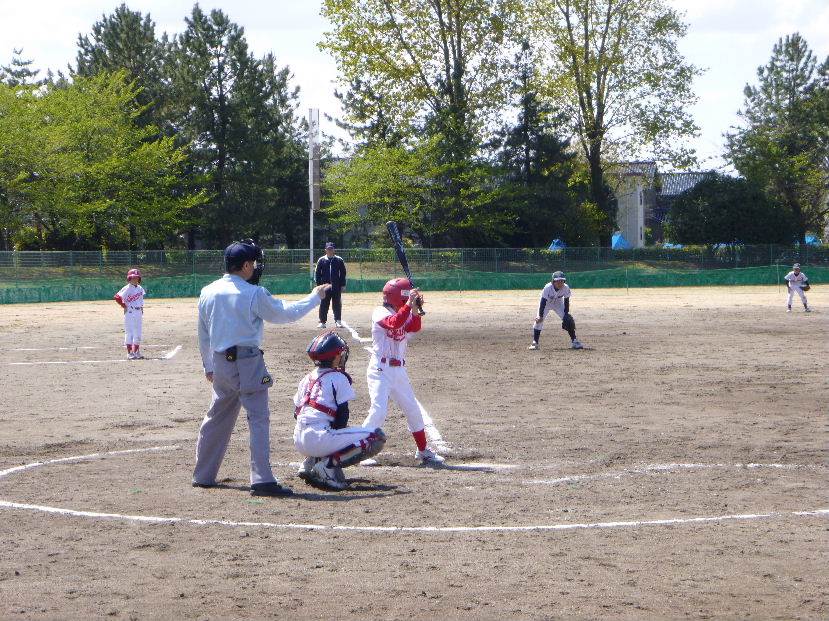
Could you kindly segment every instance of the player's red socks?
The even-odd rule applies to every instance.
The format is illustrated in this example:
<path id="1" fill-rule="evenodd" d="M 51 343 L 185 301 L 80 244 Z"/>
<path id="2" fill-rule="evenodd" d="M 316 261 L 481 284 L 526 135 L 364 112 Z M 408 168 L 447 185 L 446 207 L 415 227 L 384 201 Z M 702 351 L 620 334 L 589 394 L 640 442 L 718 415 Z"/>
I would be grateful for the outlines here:
<path id="1" fill-rule="evenodd" d="M 412 432 L 412 435 L 416 443 L 418 450 L 422 451 L 426 449 L 427 445 L 427 441 L 425 431 L 425 429 L 420 429 L 422 430 L 416 432 Z"/>

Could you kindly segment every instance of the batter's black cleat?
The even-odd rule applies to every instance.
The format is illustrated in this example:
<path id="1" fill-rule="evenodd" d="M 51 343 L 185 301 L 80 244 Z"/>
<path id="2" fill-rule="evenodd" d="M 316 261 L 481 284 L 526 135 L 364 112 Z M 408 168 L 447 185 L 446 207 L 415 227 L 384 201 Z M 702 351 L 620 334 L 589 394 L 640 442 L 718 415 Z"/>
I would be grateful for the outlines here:
<path id="1" fill-rule="evenodd" d="M 201 483 L 193 481 L 192 483 L 192 487 L 197 488 L 212 488 L 217 487 L 215 483 L 208 484 L 204 483 Z"/>
<path id="2" fill-rule="evenodd" d="M 252 496 L 261 496 L 284 497 L 293 495 L 293 490 L 289 488 L 285 487 L 275 481 L 273 482 L 260 483 L 251 485 L 250 492 Z"/>

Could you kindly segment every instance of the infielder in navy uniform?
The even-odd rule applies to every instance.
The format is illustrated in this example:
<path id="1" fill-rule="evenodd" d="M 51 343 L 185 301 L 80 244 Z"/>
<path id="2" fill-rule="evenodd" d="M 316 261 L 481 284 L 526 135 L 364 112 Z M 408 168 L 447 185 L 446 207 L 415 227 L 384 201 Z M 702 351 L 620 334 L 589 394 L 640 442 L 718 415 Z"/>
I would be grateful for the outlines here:
<path id="1" fill-rule="evenodd" d="M 330 284 L 331 288 L 321 302 L 319 310 L 319 321 L 318 328 L 325 328 L 330 304 L 333 308 L 333 312 L 336 328 L 342 328 L 342 294 L 346 287 L 346 268 L 344 260 L 335 253 L 335 245 L 331 242 L 327 242 L 325 246 L 325 254 L 317 260 L 315 274 L 315 281 L 317 285 Z"/>
<path id="2" fill-rule="evenodd" d="M 287 496 L 294 492 L 278 483 L 271 470 L 270 459 L 268 389 L 273 385 L 260 349 L 265 321 L 273 323 L 295 322 L 316 307 L 330 285 L 317 286 L 307 297 L 293 304 L 285 304 L 272 296 L 265 288 L 258 285 L 264 266 L 264 253 L 251 239 L 228 245 L 224 254 L 226 272 L 223 277 L 202 289 L 199 301 L 199 343 L 205 376 L 212 385 L 212 403 L 200 427 L 196 450 L 196 463 L 193 476 L 193 487 L 211 487 L 216 485 L 216 478 L 227 449 L 232 431 L 242 405 L 246 408 L 250 435 L 250 472 L 251 494 L 257 496 Z"/>
<path id="3" fill-rule="evenodd" d="M 566 282 L 565 274 L 559 270 L 552 274 L 551 282 L 546 285 L 542 291 L 540 299 L 538 313 L 533 324 L 533 341 L 528 349 L 536 351 L 539 347 L 539 341 L 545 317 L 552 309 L 562 320 L 562 329 L 567 331 L 571 339 L 571 348 L 576 349 L 583 349 L 583 346 L 577 338 L 575 330 L 575 322 L 570 312 L 570 303 L 571 291 Z"/>

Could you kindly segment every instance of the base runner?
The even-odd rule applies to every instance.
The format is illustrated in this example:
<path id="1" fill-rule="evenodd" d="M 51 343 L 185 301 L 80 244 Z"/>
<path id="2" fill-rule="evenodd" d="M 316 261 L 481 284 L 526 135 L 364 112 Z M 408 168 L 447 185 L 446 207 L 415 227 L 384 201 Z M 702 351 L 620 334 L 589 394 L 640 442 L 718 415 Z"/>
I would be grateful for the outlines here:
<path id="1" fill-rule="evenodd" d="M 127 284 L 115 294 L 113 299 L 122 307 L 124 313 L 125 345 L 129 360 L 143 359 L 143 355 L 139 351 L 142 333 L 144 298 L 146 293 L 141 285 L 142 279 L 140 271 L 136 268 L 131 268 L 127 274 Z"/>

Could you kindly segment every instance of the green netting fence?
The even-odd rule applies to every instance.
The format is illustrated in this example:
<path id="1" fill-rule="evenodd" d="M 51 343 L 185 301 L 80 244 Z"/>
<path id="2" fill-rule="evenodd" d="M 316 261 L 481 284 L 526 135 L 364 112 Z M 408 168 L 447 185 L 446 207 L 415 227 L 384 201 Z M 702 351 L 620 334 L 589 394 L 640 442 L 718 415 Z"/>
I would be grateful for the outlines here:
<path id="1" fill-rule="evenodd" d="M 813 284 L 829 282 L 829 247 L 726 246 L 673 249 L 653 248 L 614 250 L 607 248 L 570 248 L 554 251 L 534 249 L 409 249 L 407 253 L 419 286 L 432 291 L 533 289 L 543 287 L 553 270 L 564 269 L 573 288 L 666 287 L 720 285 L 779 285 L 794 261 L 800 262 Z M 193 297 L 222 272 L 222 252 L 202 251 L 89 252 L 0 252 L 0 304 L 110 299 L 123 284 L 128 267 L 141 267 L 147 292 L 153 298 Z M 340 249 L 348 267 L 348 292 L 376 292 L 388 278 L 402 274 L 392 249 Z M 267 269 L 261 283 L 275 294 L 307 293 L 310 285 L 309 254 L 307 250 L 269 250 L 266 254 Z"/>

